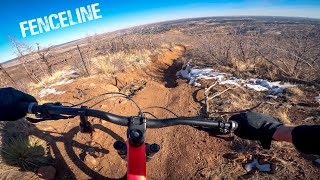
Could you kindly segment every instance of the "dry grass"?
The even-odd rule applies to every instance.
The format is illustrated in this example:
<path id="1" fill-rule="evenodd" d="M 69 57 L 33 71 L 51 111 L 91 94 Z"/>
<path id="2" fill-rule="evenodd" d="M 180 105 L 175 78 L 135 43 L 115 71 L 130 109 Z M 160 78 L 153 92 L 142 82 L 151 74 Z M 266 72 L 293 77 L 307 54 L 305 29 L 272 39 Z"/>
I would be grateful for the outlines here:
<path id="1" fill-rule="evenodd" d="M 40 89 L 44 88 L 49 85 L 64 79 L 66 78 L 64 74 L 64 72 L 69 70 L 72 68 L 68 66 L 66 66 L 61 70 L 56 71 L 51 75 L 53 76 L 46 75 L 42 76 L 40 82 L 38 83 L 30 83 L 29 86 L 31 90 L 34 89 Z"/>
<path id="2" fill-rule="evenodd" d="M 52 76 L 47 75 L 42 77 L 40 82 L 36 83 L 32 83 L 34 82 L 28 84 L 26 90 L 28 93 L 36 97 L 37 96 L 38 96 L 40 91 L 45 88 L 46 88 L 51 85 L 55 83 L 59 82 L 63 80 L 68 80 L 66 79 L 71 78 L 67 75 L 65 75 L 65 72 L 72 69 L 71 67 L 67 66 L 65 66 L 62 70 L 56 71 L 52 74 Z"/>
<path id="3" fill-rule="evenodd" d="M 10 83 L 8 79 L 9 78 L 6 78 L 1 72 L 0 77 L 0 88 L 5 87 L 12 86 L 14 85 Z"/>
<path id="4" fill-rule="evenodd" d="M 301 96 L 299 97 L 304 96 L 304 93 L 299 87 L 295 86 L 296 87 L 291 87 L 286 89 L 286 92 L 291 94 L 295 96 Z"/>
<path id="5" fill-rule="evenodd" d="M 52 76 L 48 76 L 48 75 L 43 77 L 39 83 L 31 83 L 30 86 L 31 89 L 39 89 L 44 88 L 50 84 L 51 84 L 58 80 L 62 78 L 63 74 L 63 72 L 61 71 L 57 71 L 55 72 L 54 72 Z"/>
<path id="6" fill-rule="evenodd" d="M 250 91 L 246 89 L 239 87 L 225 86 L 227 85 L 221 86 L 220 85 L 210 90 L 212 94 L 207 97 L 211 99 L 206 102 L 208 107 L 208 114 L 217 115 L 222 115 L 227 119 L 233 113 L 227 113 L 230 112 L 236 112 L 244 110 L 249 109 L 255 106 L 260 102 L 255 101 L 253 92 Z M 229 88 L 231 87 L 232 88 L 228 91 L 212 99 L 210 97 L 214 95 L 224 91 L 224 90 Z M 224 116 L 224 114 L 226 115 L 228 116 Z"/>
<path id="7" fill-rule="evenodd" d="M 100 55 L 90 59 L 85 62 L 90 75 L 101 74 L 114 74 L 117 72 L 122 72 L 129 68 L 144 68 L 148 63 L 150 58 L 151 52 L 147 50 L 133 50 L 129 53 L 122 51 L 117 52 L 110 54 L 104 55 Z M 49 86 L 57 82 L 67 79 L 68 77 L 65 76 L 64 72 L 72 68 L 66 66 L 61 70 L 54 72 L 52 76 L 46 75 L 42 77 L 40 83 L 30 83 L 28 86 L 28 93 L 37 96 L 40 90 Z M 77 73 L 81 76 L 87 75 L 86 71 L 82 63 L 78 63 L 75 65 Z"/>
<path id="8" fill-rule="evenodd" d="M 242 60 L 234 56 L 230 56 L 230 64 L 226 66 L 224 66 L 220 65 L 217 69 L 223 72 L 227 72 L 232 73 L 237 76 L 240 77 L 246 77 L 246 78 L 258 76 L 262 78 L 265 78 L 273 80 L 277 79 L 279 76 L 279 70 L 272 65 L 272 64 L 268 63 L 261 58 L 250 59 Z"/>
<path id="9" fill-rule="evenodd" d="M 291 121 L 288 113 L 288 109 L 284 108 L 280 108 L 280 109 L 276 111 L 275 116 L 276 117 L 281 121 L 279 122 L 281 122 L 285 124 L 291 124 Z"/>
<path id="10" fill-rule="evenodd" d="M 1 147 L 1 143 L 4 142 L 8 141 L 9 138 L 21 136 L 19 137 L 26 137 L 29 135 L 30 131 L 29 124 L 24 119 L 24 118 L 19 119 L 21 120 L 13 121 L 4 121 L 0 123 L 0 145 Z"/>
<path id="11" fill-rule="evenodd" d="M 146 66 L 146 65 L 149 61 L 149 57 L 151 54 L 151 52 L 146 50 L 143 50 L 139 51 L 134 51 L 130 53 L 126 53 L 123 51 L 118 52 L 111 54 L 105 55 L 101 55 L 90 59 L 89 63 L 89 68 L 90 74 L 97 74 L 101 73 L 106 74 L 113 74 L 117 72 L 122 72 L 129 68 L 135 68 L 133 67 L 142 68 Z"/>
<path id="12" fill-rule="evenodd" d="M 250 69 L 254 69 L 256 66 L 255 62 L 254 64 L 253 61 L 249 60 L 245 61 L 242 61 L 234 57 L 231 57 L 231 59 L 232 67 L 239 71 L 249 70 Z"/>
<path id="13" fill-rule="evenodd" d="M 171 47 L 171 45 L 166 43 L 167 44 L 162 44 L 161 47 L 163 49 L 170 49 Z"/>

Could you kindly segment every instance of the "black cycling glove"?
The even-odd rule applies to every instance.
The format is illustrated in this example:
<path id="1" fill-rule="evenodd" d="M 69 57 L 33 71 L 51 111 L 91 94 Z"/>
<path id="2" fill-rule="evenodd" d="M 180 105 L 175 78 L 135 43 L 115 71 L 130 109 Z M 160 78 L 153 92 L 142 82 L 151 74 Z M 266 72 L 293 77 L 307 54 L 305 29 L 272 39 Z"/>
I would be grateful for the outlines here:
<path id="1" fill-rule="evenodd" d="M 12 121 L 17 120 L 25 116 L 26 115 L 25 110 L 21 105 L 25 103 L 37 102 L 35 98 L 34 97 L 30 95 L 10 87 L 8 88 L 1 88 L 0 91 L 0 121 Z"/>
<path id="2" fill-rule="evenodd" d="M 241 138 L 245 139 L 254 140 L 258 140 L 262 143 L 261 144 L 264 149 L 270 149 L 272 138 L 273 135 L 277 128 L 283 124 L 281 123 L 272 117 L 271 117 L 267 115 L 255 112 L 249 112 L 245 113 L 242 113 L 234 115 L 229 119 L 237 122 L 239 127 L 235 130 L 235 134 Z"/>

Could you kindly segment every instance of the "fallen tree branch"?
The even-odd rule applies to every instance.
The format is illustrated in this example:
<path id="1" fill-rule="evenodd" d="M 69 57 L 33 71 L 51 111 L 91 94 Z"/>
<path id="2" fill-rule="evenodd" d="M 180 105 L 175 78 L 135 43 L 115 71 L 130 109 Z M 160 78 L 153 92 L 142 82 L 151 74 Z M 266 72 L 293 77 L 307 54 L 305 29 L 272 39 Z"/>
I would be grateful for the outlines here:
<path id="1" fill-rule="evenodd" d="M 250 108 L 244 109 L 246 110 L 234 111 L 227 112 L 225 111 L 213 112 L 210 114 L 236 114 L 246 112 L 252 111 L 257 108 L 261 106 L 261 105 L 265 103 L 266 102 L 261 102 L 256 105 Z"/>
<path id="2" fill-rule="evenodd" d="M 207 95 L 210 90 L 218 84 L 218 81 L 215 82 L 215 83 L 205 90 L 205 95 Z"/>
<path id="3" fill-rule="evenodd" d="M 143 82 L 143 84 L 137 88 L 135 89 L 130 90 L 130 94 L 128 96 L 130 97 L 134 95 L 139 91 L 141 90 L 146 86 L 147 82 Z"/>
<path id="4" fill-rule="evenodd" d="M 127 85 L 123 85 L 125 84 L 119 79 L 115 76 L 115 86 L 118 88 L 119 92 Z M 118 82 L 123 86 L 121 88 L 119 87 L 118 86 Z"/>
<path id="5" fill-rule="evenodd" d="M 229 90 L 237 88 L 238 87 L 230 87 L 220 92 L 215 94 L 207 99 L 207 101 L 209 101 L 216 97 L 217 97 L 221 95 Z"/>

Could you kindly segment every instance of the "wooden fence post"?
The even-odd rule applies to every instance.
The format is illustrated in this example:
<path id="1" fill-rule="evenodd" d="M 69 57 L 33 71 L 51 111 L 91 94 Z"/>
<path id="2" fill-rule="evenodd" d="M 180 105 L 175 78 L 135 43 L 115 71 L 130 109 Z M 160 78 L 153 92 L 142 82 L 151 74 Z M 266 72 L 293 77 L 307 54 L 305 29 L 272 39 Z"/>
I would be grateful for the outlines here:
<path id="1" fill-rule="evenodd" d="M 90 75 L 84 60 L 82 54 L 78 45 L 77 44 L 77 48 L 78 50 L 82 61 L 86 72 L 88 76 Z"/>

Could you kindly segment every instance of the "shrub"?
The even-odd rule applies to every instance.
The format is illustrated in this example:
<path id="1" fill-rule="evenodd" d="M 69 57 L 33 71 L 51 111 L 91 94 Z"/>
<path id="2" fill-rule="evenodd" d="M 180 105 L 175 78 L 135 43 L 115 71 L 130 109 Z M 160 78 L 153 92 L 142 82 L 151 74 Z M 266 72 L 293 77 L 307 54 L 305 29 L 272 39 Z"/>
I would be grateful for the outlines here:
<path id="1" fill-rule="evenodd" d="M 48 154 L 46 150 L 46 142 L 38 138 L 34 137 L 25 138 L 21 136 L 14 138 L 10 138 L 8 142 L 4 142 L 0 150 L 1 154 L 1 161 L 9 165 L 17 166 L 25 170 L 31 170 L 36 167 L 38 167 L 43 164 L 48 164 L 49 160 Z"/>

